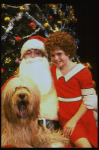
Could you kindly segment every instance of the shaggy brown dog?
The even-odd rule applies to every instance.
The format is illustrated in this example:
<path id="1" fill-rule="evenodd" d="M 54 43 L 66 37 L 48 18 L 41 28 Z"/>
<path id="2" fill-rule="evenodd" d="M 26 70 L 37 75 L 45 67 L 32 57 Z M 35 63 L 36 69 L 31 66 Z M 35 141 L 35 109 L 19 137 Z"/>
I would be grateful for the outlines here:
<path id="1" fill-rule="evenodd" d="M 11 146 L 19 148 L 38 147 L 62 147 L 69 143 L 69 140 L 65 138 L 62 137 L 60 133 L 54 133 L 56 132 L 51 133 L 51 131 L 47 129 L 43 129 L 37 125 L 37 119 L 39 114 L 40 106 L 40 93 L 36 84 L 31 80 L 25 77 L 23 78 L 15 77 L 8 82 L 4 89 L 2 93 L 2 99 L 1 103 L 2 107 L 2 124 L 1 128 L 2 134 L 1 141 L 2 147 L 5 146 Z"/>

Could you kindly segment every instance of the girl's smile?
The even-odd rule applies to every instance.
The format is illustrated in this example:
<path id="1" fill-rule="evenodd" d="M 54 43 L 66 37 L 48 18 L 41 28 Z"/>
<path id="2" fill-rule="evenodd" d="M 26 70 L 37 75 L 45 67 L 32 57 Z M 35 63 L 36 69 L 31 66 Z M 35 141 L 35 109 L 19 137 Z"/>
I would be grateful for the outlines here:
<path id="1" fill-rule="evenodd" d="M 64 51 L 60 49 L 58 50 L 56 50 L 52 52 L 50 52 L 51 60 L 57 67 L 61 69 L 61 67 L 62 69 L 65 64 L 66 66 L 66 64 L 69 59 L 69 55 L 66 55 Z"/>

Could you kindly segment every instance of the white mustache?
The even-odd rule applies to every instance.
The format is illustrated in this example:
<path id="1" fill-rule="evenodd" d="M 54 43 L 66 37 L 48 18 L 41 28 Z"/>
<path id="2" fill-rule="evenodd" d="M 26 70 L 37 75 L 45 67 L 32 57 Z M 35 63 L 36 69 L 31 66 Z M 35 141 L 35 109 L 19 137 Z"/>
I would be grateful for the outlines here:
<path id="1" fill-rule="evenodd" d="M 39 61 L 43 61 L 45 59 L 41 57 L 36 57 L 34 58 L 29 58 L 25 59 L 26 64 L 27 63 L 31 63 Z"/>
<path id="2" fill-rule="evenodd" d="M 21 76 L 27 76 L 33 80 L 38 86 L 41 92 L 41 96 L 42 95 L 46 93 L 51 89 L 52 79 L 50 71 L 50 67 L 48 61 L 45 57 L 41 58 L 43 57 L 34 57 L 36 58 L 31 58 L 23 59 L 20 65 L 19 74 Z"/>

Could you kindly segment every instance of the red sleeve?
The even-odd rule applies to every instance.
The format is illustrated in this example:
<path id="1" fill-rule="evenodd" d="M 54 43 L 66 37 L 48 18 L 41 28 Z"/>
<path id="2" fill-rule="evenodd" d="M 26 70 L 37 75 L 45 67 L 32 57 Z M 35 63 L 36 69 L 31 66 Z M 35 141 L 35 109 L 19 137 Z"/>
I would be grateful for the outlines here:
<path id="1" fill-rule="evenodd" d="M 81 89 L 83 89 L 92 88 L 93 86 L 92 79 L 92 75 L 90 71 L 86 68 L 84 69 L 83 69 L 80 79 L 80 83 Z"/>
<path id="2" fill-rule="evenodd" d="M 84 70 L 83 68 L 82 74 L 81 74 L 79 82 L 80 82 L 81 91 L 81 95 L 85 96 L 89 95 L 93 95 L 94 93 L 93 85 L 92 80 L 92 75 L 90 71 L 86 68 Z"/>
<path id="3" fill-rule="evenodd" d="M 11 76 L 4 84 L 1 88 L 1 92 L 2 92 L 6 85 L 12 78 L 17 77 L 15 76 Z"/>

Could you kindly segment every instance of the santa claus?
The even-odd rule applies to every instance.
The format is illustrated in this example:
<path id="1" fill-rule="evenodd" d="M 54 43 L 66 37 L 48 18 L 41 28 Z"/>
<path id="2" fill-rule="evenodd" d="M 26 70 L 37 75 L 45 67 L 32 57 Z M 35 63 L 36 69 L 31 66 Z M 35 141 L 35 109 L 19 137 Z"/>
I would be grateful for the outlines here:
<path id="1" fill-rule="evenodd" d="M 21 52 L 21 58 L 22 60 L 20 64 L 19 71 L 19 76 L 26 76 L 32 79 L 37 85 L 40 91 L 41 95 L 40 112 L 39 120 L 38 123 L 42 124 L 42 123 L 48 127 L 48 128 L 55 125 L 56 121 L 54 121 L 58 119 L 58 101 L 56 92 L 51 75 L 50 70 L 49 64 L 47 58 L 46 59 L 47 55 L 44 46 L 44 38 L 43 38 L 39 36 L 35 36 L 33 37 L 27 41 L 26 41 L 22 47 Z"/>

